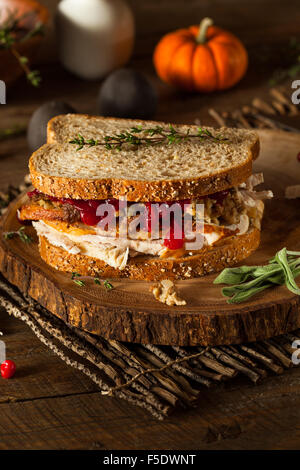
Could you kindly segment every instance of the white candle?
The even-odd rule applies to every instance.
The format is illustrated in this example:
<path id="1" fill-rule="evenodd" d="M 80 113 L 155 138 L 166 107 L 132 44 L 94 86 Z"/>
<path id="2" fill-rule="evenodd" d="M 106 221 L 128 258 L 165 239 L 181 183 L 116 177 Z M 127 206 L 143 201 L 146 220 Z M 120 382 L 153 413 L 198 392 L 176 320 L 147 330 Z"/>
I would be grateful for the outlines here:
<path id="1" fill-rule="evenodd" d="M 133 47 L 135 30 L 133 16 L 127 4 L 122 0 L 62 0 L 57 7 L 56 22 L 60 60 L 66 69 L 82 78 L 91 80 L 102 78 L 114 69 L 123 65 L 129 60 Z"/>

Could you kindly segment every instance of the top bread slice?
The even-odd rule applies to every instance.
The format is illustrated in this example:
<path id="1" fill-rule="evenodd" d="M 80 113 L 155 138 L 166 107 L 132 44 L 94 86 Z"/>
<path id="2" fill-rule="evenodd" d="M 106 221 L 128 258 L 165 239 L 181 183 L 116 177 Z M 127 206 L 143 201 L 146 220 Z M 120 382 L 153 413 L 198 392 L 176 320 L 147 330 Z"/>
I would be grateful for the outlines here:
<path id="1" fill-rule="evenodd" d="M 166 201 L 190 199 L 224 190 L 245 181 L 252 174 L 252 162 L 259 154 L 259 141 L 256 133 L 248 130 L 224 128 L 217 129 L 207 128 L 212 134 L 229 140 L 222 141 L 191 139 L 181 143 L 150 145 L 142 145 L 135 148 L 128 146 L 119 150 L 108 150 L 103 146 L 85 147 L 80 150 L 69 142 L 80 134 L 86 139 L 96 139 L 102 141 L 106 135 L 114 135 L 140 125 L 144 128 L 151 128 L 158 125 L 169 129 L 169 124 L 158 122 L 96 117 L 71 114 L 53 118 L 48 125 L 48 143 L 35 152 L 31 157 L 29 166 L 33 184 L 40 191 L 51 196 L 78 199 L 93 199 L 120 198 L 126 196 L 128 201 Z M 189 129 L 191 134 L 197 133 L 198 126 L 173 124 L 175 129 L 184 133 Z"/>

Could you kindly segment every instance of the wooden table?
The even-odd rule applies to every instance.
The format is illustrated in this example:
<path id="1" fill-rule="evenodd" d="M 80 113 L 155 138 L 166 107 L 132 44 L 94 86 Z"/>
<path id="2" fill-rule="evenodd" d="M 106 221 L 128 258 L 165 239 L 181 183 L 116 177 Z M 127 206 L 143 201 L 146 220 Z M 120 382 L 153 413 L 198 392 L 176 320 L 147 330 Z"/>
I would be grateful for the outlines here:
<path id="1" fill-rule="evenodd" d="M 7 347 L 8 356 L 17 363 L 17 374 L 13 380 L 0 380 L 0 449 L 228 449 L 298 449 L 300 445 L 300 369 L 291 370 L 283 375 L 269 378 L 260 385 L 254 386 L 243 379 L 203 392 L 198 408 L 172 416 L 161 423 L 149 416 L 147 412 L 116 399 L 102 397 L 94 384 L 78 372 L 67 366 L 44 347 L 24 324 L 9 317 L 5 311 L 0 311 L 0 325 Z M 160 106 L 156 117 L 161 120 L 192 123 L 196 117 L 204 123 L 213 124 L 207 113 L 208 106 L 221 110 L 232 110 L 250 102 L 254 96 L 268 98 L 267 80 L 278 60 L 276 50 L 279 37 L 287 39 L 294 30 L 293 21 L 296 21 L 296 2 L 291 2 L 292 9 L 289 14 L 285 12 L 285 20 L 281 28 L 268 26 L 267 35 L 272 58 L 267 63 L 257 58 L 257 49 L 263 36 L 263 24 L 261 20 L 256 42 L 249 41 L 251 65 L 248 75 L 236 88 L 221 94 L 216 93 L 210 96 L 194 96 L 181 94 L 160 83 L 153 73 L 149 52 L 142 54 L 138 51 L 132 65 L 150 76 L 160 93 Z M 15 123 L 26 123 L 34 109 L 42 102 L 52 99 L 63 99 L 72 104 L 79 112 L 96 113 L 95 99 L 99 84 L 84 83 L 72 77 L 57 65 L 49 65 L 42 68 L 44 83 L 40 90 L 33 90 L 24 83 L 19 83 L 8 97 L 8 105 L 0 107 L 1 128 L 7 127 Z M 21 137 L 14 140 L 0 143 L 0 190 L 5 190 L 9 182 L 16 184 L 20 183 L 27 169 L 28 151 L 25 138 Z M 299 118 L 285 118 L 285 121 L 296 127 L 300 125 Z M 250 37 L 249 27 L 244 35 Z"/>

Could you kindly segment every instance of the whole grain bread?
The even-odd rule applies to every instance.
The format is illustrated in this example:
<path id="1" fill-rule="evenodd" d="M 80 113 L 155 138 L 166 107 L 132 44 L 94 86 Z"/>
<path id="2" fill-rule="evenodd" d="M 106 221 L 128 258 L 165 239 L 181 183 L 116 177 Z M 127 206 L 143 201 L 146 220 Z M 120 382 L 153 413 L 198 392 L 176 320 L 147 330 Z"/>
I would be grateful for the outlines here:
<path id="1" fill-rule="evenodd" d="M 259 141 L 256 133 L 250 130 L 222 128 L 218 129 L 206 128 L 214 135 L 228 140 L 226 141 L 215 141 L 211 139 L 190 139 L 184 142 L 175 144 L 143 145 L 136 148 L 129 146 L 120 150 L 107 150 L 105 146 L 85 147 L 80 150 L 69 142 L 80 134 L 86 139 L 95 139 L 103 141 L 106 135 L 114 135 L 140 125 L 144 128 L 150 128 L 158 125 L 169 129 L 169 125 L 160 122 L 94 117 L 82 115 L 64 115 L 52 119 L 48 125 L 48 143 L 42 147 L 32 155 L 29 166 L 33 184 L 38 190 L 52 196 L 79 199 L 98 199 L 127 197 L 128 201 L 160 201 L 186 199 L 214 193 L 236 185 L 246 180 L 252 174 L 252 160 L 258 156 L 259 148 Z M 197 133 L 198 126 L 174 125 L 175 129 L 185 133 L 189 128 L 191 134 Z"/>
<path id="2" fill-rule="evenodd" d="M 59 247 L 52 245 L 45 237 L 41 236 L 39 240 L 40 255 L 45 262 L 57 270 L 68 272 L 75 272 L 82 275 L 95 276 L 102 278 L 127 278 L 141 280 L 158 281 L 164 279 L 188 279 L 219 271 L 227 267 L 232 266 L 246 258 L 258 247 L 260 240 L 260 231 L 256 228 L 252 228 L 245 234 L 228 238 L 218 245 L 205 248 L 196 254 L 191 256 L 186 256 L 182 258 L 166 259 L 150 256 L 140 256 L 130 259 L 125 269 L 121 271 L 108 265 L 103 261 L 80 254 L 74 255 Z"/>

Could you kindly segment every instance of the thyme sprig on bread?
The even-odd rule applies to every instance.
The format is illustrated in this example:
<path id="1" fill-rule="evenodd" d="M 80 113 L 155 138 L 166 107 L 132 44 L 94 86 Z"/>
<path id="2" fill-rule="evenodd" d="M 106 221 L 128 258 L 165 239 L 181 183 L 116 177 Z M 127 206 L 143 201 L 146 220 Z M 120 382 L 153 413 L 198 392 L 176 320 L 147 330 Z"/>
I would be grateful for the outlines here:
<path id="1" fill-rule="evenodd" d="M 227 303 L 240 303 L 245 301 L 262 291 L 268 288 L 280 285 L 285 285 L 293 294 L 300 295 L 300 289 L 294 280 L 300 275 L 300 252 L 287 251 L 284 247 L 269 261 L 269 264 L 262 266 L 245 266 L 233 268 L 225 268 L 218 277 L 214 280 L 214 284 L 226 284 L 232 286 L 222 288 L 222 294 L 228 298 Z"/>
<path id="2" fill-rule="evenodd" d="M 71 144 L 77 145 L 77 151 L 81 150 L 84 146 L 92 147 L 97 146 L 103 146 L 108 150 L 120 150 L 125 145 L 129 145 L 136 147 L 143 145 L 156 145 L 165 143 L 168 144 L 176 144 L 184 142 L 192 138 L 196 138 L 201 141 L 209 139 L 215 142 L 226 142 L 228 139 L 218 135 L 218 136 L 213 135 L 208 129 L 199 127 L 196 134 L 191 134 L 189 129 L 185 132 L 181 132 L 177 130 L 170 124 L 168 129 L 167 129 L 158 125 L 152 128 L 143 128 L 142 125 L 134 127 L 114 135 L 106 135 L 103 141 L 95 139 L 86 139 L 80 134 L 69 142 Z"/>

